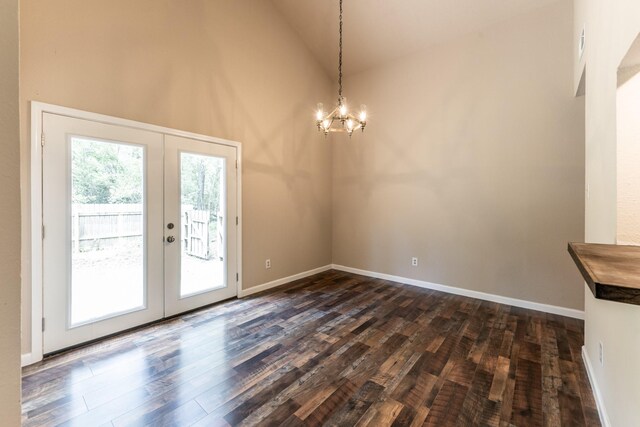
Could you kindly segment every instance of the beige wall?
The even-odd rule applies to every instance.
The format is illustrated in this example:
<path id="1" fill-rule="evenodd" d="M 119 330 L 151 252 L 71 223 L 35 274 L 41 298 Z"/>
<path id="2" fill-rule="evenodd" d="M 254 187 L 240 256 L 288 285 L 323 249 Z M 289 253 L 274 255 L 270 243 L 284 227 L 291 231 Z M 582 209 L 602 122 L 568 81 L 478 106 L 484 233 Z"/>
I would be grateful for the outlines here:
<path id="1" fill-rule="evenodd" d="M 99 1 L 95 0 L 23 0 L 21 26 L 22 45 L 21 102 L 23 163 L 22 174 L 24 188 L 29 188 L 29 100 L 36 100 L 239 141 L 243 144 L 243 286 L 247 288 L 328 264 L 331 260 L 331 145 L 311 125 L 315 103 L 328 97 L 331 83 L 318 64 L 268 1 L 192 0 L 187 8 L 180 0 Z M 25 289 L 23 324 L 29 328 L 29 267 L 27 263 L 23 269 Z M 29 236 L 25 236 L 24 258 L 29 258 Z M 272 268 L 265 271 L 264 260 L 271 258 Z M 29 335 L 23 341 L 23 351 L 28 352 Z M 22 207 L 28 212 L 26 192 Z M 25 214 L 24 225 L 28 226 L 29 217 Z"/>
<path id="2" fill-rule="evenodd" d="M 625 54 L 640 31 L 640 3 L 636 0 L 586 0 L 586 17 L 588 32 L 586 98 L 586 181 L 590 188 L 585 214 L 586 222 L 585 231 L 587 242 L 615 243 L 618 225 L 617 176 L 616 108 L 617 70 Z M 640 307 L 597 300 L 588 289 L 585 293 L 585 349 L 593 368 L 596 383 L 612 426 L 628 427 L 640 425 L 640 414 L 636 408 L 640 398 Z M 598 345 L 601 341 L 604 348 L 604 364 L 600 365 L 598 355 Z"/>
<path id="3" fill-rule="evenodd" d="M 567 242 L 583 240 L 584 130 L 584 103 L 573 97 L 572 2 L 564 0 L 483 31 L 345 79 L 345 90 L 352 103 L 365 102 L 370 108 L 370 125 L 365 133 L 334 145 L 333 263 L 500 295 L 576 309 L 583 309 L 583 284 L 566 250 Z M 410 267 L 410 257 L 419 257 L 419 267 Z"/>
<path id="4" fill-rule="evenodd" d="M 625 244 L 640 245 L 640 119 L 640 75 L 633 69 L 633 77 L 620 86 L 617 92 L 617 236 L 617 244 Z"/>
<path id="5" fill-rule="evenodd" d="M 574 17 L 573 22 L 573 52 L 574 62 L 576 65 L 574 68 L 574 92 L 584 96 L 584 88 L 586 83 L 584 75 L 586 62 L 587 52 L 589 44 L 589 30 L 586 26 L 586 6 L 587 0 L 573 0 L 573 13 Z M 585 49 L 581 57 L 579 53 L 579 42 L 581 33 L 584 28 L 586 38 Z"/>
<path id="6" fill-rule="evenodd" d="M 0 0 L 0 202 L 0 234 L 2 241 L 0 248 L 0 416 L 1 424 L 7 426 L 16 426 L 20 424 L 20 301 L 20 230 L 18 226 L 20 220 L 19 163 L 20 156 L 18 102 L 19 51 L 18 32 L 18 0 Z"/>

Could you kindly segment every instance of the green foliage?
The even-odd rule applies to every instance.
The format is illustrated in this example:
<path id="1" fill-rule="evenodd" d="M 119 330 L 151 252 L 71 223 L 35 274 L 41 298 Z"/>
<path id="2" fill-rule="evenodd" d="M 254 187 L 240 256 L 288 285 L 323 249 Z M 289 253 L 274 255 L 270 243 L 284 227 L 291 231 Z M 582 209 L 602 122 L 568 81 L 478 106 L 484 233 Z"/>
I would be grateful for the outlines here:
<path id="1" fill-rule="evenodd" d="M 73 138 L 71 143 L 72 159 L 72 185 L 73 203 L 84 204 L 136 204 L 143 202 L 143 182 L 144 152 L 143 147 L 77 138 Z M 223 160 L 218 158 L 188 153 L 181 153 L 181 204 L 190 205 L 196 210 L 208 210 L 211 214 L 211 220 L 215 219 L 220 206 L 220 182 L 223 169 Z"/>
<path id="2" fill-rule="evenodd" d="M 181 203 L 184 205 L 191 205 L 196 210 L 209 210 L 213 219 L 220 208 L 220 182 L 222 170 L 222 160 L 217 158 L 187 153 L 182 153 L 181 158 Z"/>
<path id="3" fill-rule="evenodd" d="M 143 198 L 143 147 L 75 138 L 71 142 L 72 160 L 72 191 L 73 203 L 90 204 L 130 204 L 141 203 Z"/>

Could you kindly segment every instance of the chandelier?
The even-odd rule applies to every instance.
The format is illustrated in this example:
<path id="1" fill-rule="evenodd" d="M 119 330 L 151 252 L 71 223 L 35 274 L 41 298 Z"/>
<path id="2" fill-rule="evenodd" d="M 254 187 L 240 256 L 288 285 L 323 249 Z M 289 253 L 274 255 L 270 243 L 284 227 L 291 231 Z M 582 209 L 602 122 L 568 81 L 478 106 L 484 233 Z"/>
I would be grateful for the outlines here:
<path id="1" fill-rule="evenodd" d="M 342 61 L 343 17 L 343 11 L 342 0 L 340 0 L 339 5 L 340 14 L 339 15 L 339 60 L 338 69 L 339 73 L 338 80 L 338 100 L 337 105 L 330 113 L 325 113 L 322 102 L 317 105 L 316 118 L 316 123 L 318 130 L 324 132 L 325 136 L 330 132 L 346 132 L 350 137 L 354 131 L 359 129 L 363 131 L 366 125 L 367 114 L 365 105 L 361 105 L 361 109 L 357 116 L 349 112 L 346 97 L 342 97 Z"/>

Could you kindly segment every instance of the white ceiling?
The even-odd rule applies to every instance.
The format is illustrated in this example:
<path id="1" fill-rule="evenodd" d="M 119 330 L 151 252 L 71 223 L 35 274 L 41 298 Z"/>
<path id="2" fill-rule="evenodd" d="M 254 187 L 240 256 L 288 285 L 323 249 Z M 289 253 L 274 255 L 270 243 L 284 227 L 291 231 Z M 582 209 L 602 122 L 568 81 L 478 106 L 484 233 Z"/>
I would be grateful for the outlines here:
<path id="1" fill-rule="evenodd" d="M 343 72 L 347 74 L 361 71 L 376 65 L 408 54 L 455 37 L 482 29 L 493 24 L 553 2 L 558 0 L 344 0 Z M 331 76 L 337 75 L 338 37 L 338 0 L 271 0 Z"/>

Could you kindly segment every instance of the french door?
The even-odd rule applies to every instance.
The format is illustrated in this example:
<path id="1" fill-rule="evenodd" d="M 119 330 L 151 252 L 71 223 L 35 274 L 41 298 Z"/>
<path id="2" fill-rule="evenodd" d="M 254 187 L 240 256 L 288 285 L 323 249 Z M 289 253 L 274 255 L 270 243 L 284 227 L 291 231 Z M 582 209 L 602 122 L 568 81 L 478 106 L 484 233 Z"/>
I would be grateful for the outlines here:
<path id="1" fill-rule="evenodd" d="M 167 135 L 165 139 L 165 175 L 171 178 L 165 179 L 164 211 L 165 215 L 165 315 L 172 315 L 235 296 L 237 292 L 236 285 L 238 277 L 237 264 L 237 232 L 236 147 L 205 143 L 191 139 Z"/>
<path id="2" fill-rule="evenodd" d="M 234 296 L 237 292 L 237 176 L 235 147 L 168 135 L 159 132 L 43 113 L 43 133 L 46 137 L 42 159 L 43 199 L 43 351 L 49 353 Z"/>

